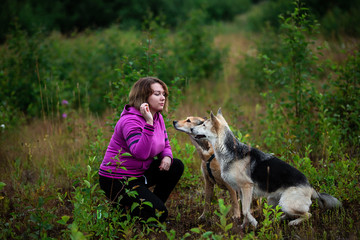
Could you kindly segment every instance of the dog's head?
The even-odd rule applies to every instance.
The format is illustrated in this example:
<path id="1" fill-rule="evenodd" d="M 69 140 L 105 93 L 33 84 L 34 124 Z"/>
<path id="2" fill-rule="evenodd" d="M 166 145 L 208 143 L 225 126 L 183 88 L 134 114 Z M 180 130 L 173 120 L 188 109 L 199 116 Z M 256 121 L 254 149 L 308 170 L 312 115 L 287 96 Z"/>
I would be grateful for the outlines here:
<path id="1" fill-rule="evenodd" d="M 228 125 L 222 114 L 221 109 L 220 107 L 219 109 L 216 116 L 211 112 L 210 117 L 210 119 L 208 119 L 203 123 L 200 125 L 195 126 L 191 128 L 191 133 L 197 137 L 195 138 L 205 138 L 210 141 L 214 140 L 221 136 L 225 129 Z"/>
<path id="2" fill-rule="evenodd" d="M 206 119 L 206 118 L 190 116 L 183 120 L 174 120 L 173 123 L 175 129 L 189 134 L 192 135 L 191 128 L 195 127 L 204 123 Z"/>

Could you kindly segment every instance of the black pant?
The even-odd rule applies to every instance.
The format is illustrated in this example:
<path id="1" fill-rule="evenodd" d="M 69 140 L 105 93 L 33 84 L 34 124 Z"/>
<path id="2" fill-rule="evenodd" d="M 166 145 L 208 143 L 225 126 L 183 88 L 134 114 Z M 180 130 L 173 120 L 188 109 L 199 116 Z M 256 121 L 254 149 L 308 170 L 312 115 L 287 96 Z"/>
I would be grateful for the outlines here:
<path id="1" fill-rule="evenodd" d="M 184 164 L 178 159 L 174 159 L 169 171 L 159 171 L 160 160 L 154 160 L 149 169 L 145 172 L 144 177 L 140 177 L 133 180 L 123 179 L 115 179 L 102 176 L 99 176 L 99 181 L 101 189 L 105 192 L 106 196 L 113 202 L 117 203 L 120 196 L 119 207 L 131 207 L 134 202 L 141 204 L 141 208 L 137 206 L 131 213 L 131 215 L 138 216 L 145 219 L 152 217 L 156 217 L 156 211 L 162 212 L 159 221 L 163 222 L 167 218 L 168 214 L 165 204 L 166 201 L 179 180 L 184 170 Z M 133 190 L 137 192 L 137 195 L 131 194 L 126 194 L 127 190 Z M 142 201 L 148 201 L 154 206 L 152 207 L 146 204 L 142 204 Z M 149 187 L 153 186 L 155 185 L 153 192 L 149 190 Z"/>

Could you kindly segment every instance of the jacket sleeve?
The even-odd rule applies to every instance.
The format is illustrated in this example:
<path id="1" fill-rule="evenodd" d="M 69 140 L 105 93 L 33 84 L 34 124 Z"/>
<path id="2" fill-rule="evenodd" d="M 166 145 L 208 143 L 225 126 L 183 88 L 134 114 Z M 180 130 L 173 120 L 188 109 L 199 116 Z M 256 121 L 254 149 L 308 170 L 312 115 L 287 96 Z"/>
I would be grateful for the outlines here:
<path id="1" fill-rule="evenodd" d="M 160 159 L 164 158 L 165 156 L 169 156 L 173 161 L 173 157 L 172 150 L 170 144 L 170 143 L 167 133 L 164 121 L 161 115 L 160 114 L 161 118 L 160 119 L 162 128 L 164 129 L 165 146 L 163 151 L 159 154 Z"/>
<path id="2" fill-rule="evenodd" d="M 131 155 L 135 158 L 141 160 L 145 160 L 149 158 L 151 152 L 154 133 L 154 127 L 151 125 L 145 123 L 145 126 L 140 120 L 136 119 L 127 119 L 122 123 L 121 130 Z"/>

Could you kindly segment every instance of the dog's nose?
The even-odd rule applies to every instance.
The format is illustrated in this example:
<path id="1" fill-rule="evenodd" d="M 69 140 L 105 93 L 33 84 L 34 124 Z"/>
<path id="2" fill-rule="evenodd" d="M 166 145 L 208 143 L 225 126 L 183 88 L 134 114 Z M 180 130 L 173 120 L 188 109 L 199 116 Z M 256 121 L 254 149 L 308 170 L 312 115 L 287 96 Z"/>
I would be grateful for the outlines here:
<path id="1" fill-rule="evenodd" d="M 174 125 L 179 121 L 173 121 L 173 125 Z"/>

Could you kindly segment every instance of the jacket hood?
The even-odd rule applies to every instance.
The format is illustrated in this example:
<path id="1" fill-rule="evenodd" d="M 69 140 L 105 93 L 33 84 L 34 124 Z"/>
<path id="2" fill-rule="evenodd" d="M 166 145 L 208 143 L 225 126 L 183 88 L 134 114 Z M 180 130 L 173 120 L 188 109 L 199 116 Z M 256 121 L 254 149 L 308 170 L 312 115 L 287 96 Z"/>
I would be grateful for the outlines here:
<path id="1" fill-rule="evenodd" d="M 124 108 L 122 112 L 120 117 L 122 117 L 128 115 L 135 115 L 140 117 L 143 118 L 143 117 L 140 111 L 136 109 L 137 108 L 131 106 L 127 104 Z M 156 113 L 154 116 L 154 120 L 156 120 L 158 117 L 159 113 Z"/>

